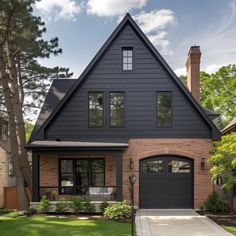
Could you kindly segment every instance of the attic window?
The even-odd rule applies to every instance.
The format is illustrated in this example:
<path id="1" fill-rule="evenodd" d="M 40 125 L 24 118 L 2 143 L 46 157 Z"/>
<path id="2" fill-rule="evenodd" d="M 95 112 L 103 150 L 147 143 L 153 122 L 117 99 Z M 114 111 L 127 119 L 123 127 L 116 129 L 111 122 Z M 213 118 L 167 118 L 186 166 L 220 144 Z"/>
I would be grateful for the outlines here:
<path id="1" fill-rule="evenodd" d="M 123 70 L 125 71 L 129 71 L 133 69 L 133 49 L 131 48 L 124 48 L 122 49 L 123 61 Z"/>

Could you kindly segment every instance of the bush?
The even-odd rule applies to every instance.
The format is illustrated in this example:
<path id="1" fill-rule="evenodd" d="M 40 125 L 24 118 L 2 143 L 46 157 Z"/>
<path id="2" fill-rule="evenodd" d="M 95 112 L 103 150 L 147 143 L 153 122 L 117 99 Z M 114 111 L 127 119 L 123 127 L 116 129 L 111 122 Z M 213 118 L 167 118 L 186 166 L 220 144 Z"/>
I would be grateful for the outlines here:
<path id="1" fill-rule="evenodd" d="M 73 199 L 70 207 L 75 211 L 73 212 L 77 214 L 82 211 L 83 205 L 81 199 L 78 197 L 77 197 L 73 198 Z"/>
<path id="2" fill-rule="evenodd" d="M 229 203 L 226 201 L 221 200 L 218 195 L 214 190 L 208 197 L 206 201 L 204 202 L 203 207 L 202 207 L 204 211 L 213 212 L 228 212 L 230 209 Z"/>
<path id="3" fill-rule="evenodd" d="M 68 207 L 68 203 L 63 199 L 60 200 L 60 201 L 56 203 L 56 212 L 60 213 L 64 213 L 67 209 Z"/>
<path id="4" fill-rule="evenodd" d="M 82 207 L 84 213 L 85 211 L 86 213 L 91 212 L 95 212 L 96 211 L 95 206 L 89 199 L 85 199 L 87 200 L 84 200 L 83 205 L 83 209 Z"/>
<path id="5" fill-rule="evenodd" d="M 8 214 L 12 212 L 14 212 L 14 210 L 8 209 L 0 209 L 0 215 L 3 215 Z"/>
<path id="6" fill-rule="evenodd" d="M 130 218 L 132 214 L 132 210 L 130 205 L 128 205 L 125 201 L 123 202 L 109 206 L 105 209 L 104 214 L 105 217 L 109 217 L 109 218 L 118 220 L 123 219 Z"/>
<path id="7" fill-rule="evenodd" d="M 43 196 L 40 201 L 39 208 L 40 211 L 44 212 L 48 212 L 49 210 L 49 208 L 51 205 L 50 201 L 48 200 L 46 196 Z"/>
<path id="8" fill-rule="evenodd" d="M 105 209 L 109 206 L 109 203 L 107 201 L 103 201 L 100 205 L 99 207 L 102 213 L 104 213 Z"/>
<path id="9" fill-rule="evenodd" d="M 29 215 L 37 214 L 38 212 L 36 208 L 29 208 L 28 212 L 28 216 Z"/>

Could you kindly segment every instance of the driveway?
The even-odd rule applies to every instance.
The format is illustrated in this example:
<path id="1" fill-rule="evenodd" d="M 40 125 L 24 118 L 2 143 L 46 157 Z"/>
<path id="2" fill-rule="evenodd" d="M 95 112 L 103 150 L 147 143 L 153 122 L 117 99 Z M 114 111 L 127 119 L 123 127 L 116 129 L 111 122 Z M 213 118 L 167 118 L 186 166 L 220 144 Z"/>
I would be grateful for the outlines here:
<path id="1" fill-rule="evenodd" d="M 206 217 L 198 214 L 192 210 L 145 210 L 143 209 L 138 211 L 136 215 L 136 219 L 137 235 L 140 236 L 201 236 L 230 236 L 231 234 L 227 232 L 222 228 L 218 225 Z"/>

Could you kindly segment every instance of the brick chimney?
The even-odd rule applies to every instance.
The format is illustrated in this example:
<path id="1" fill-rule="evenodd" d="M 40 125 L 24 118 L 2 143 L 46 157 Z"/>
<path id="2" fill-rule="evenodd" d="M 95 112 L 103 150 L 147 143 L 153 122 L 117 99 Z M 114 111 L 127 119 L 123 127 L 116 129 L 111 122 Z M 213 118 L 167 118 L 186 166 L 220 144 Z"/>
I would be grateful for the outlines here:
<path id="1" fill-rule="evenodd" d="M 189 51 L 187 60 L 186 64 L 187 74 L 187 86 L 190 91 L 192 95 L 199 104 L 200 102 L 200 62 L 201 54 L 200 47 L 198 46 L 192 46 Z"/>

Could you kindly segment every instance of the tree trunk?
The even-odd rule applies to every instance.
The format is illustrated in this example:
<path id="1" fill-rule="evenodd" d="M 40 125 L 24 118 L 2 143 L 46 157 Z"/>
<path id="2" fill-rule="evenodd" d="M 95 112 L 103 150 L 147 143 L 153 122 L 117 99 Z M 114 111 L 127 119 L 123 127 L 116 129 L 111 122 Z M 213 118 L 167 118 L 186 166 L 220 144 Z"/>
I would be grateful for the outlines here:
<path id="1" fill-rule="evenodd" d="M 27 210 L 28 208 L 29 203 L 25 189 L 24 177 L 20 162 L 19 147 L 17 136 L 17 126 L 15 120 L 15 113 L 14 111 L 10 87 L 9 87 L 7 74 L 5 73 L 6 68 L 4 60 L 4 55 L 2 51 L 0 53 L 0 80 L 5 100 L 5 104 L 7 109 L 9 126 L 9 135 L 11 147 L 11 151 L 10 158 L 16 178 L 17 186 L 18 197 L 20 206 L 19 207 L 23 210 Z"/>

